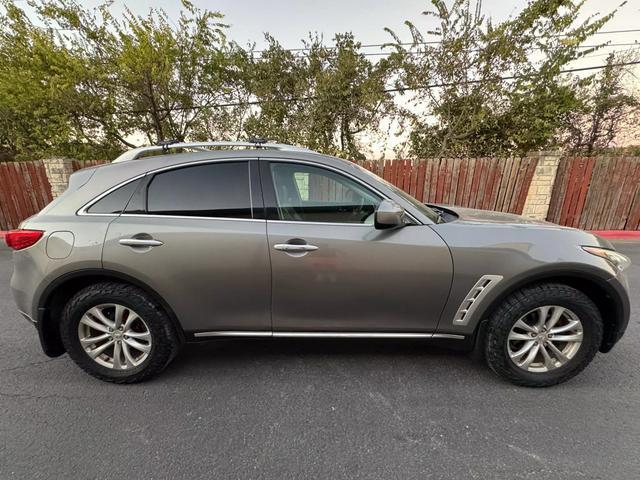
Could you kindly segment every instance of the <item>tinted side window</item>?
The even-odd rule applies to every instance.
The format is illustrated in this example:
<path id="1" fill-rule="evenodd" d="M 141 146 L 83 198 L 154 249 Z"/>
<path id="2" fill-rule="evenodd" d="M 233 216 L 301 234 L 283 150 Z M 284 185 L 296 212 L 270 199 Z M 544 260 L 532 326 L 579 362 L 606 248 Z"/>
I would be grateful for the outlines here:
<path id="1" fill-rule="evenodd" d="M 121 213 L 127 204 L 140 182 L 140 179 L 129 183 L 115 190 L 104 197 L 90 207 L 87 211 L 89 213 L 110 213 L 114 214 Z"/>
<path id="2" fill-rule="evenodd" d="M 338 223 L 362 223 L 373 224 L 373 214 L 382 199 L 358 183 L 345 176 L 330 170 L 301 164 L 289 163 L 271 163 L 271 170 L 279 215 L 281 220 L 296 221 Z"/>
<path id="3" fill-rule="evenodd" d="M 239 218 L 252 218 L 249 178 L 248 162 L 230 162 L 228 163 L 215 163 L 182 168 L 157 174 L 149 184 L 147 195 L 147 210 L 149 214 Z"/>

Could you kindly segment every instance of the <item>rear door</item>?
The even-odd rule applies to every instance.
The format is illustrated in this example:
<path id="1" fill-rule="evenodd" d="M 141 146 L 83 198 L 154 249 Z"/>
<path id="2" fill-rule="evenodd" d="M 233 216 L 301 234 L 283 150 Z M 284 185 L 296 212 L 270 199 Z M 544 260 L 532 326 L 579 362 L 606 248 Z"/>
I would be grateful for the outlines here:
<path id="1" fill-rule="evenodd" d="M 126 274 L 144 283 L 156 291 L 173 309 L 187 332 L 233 330 L 270 331 L 270 266 L 266 238 L 266 227 L 256 161 L 234 160 L 212 162 L 167 169 L 147 176 L 133 195 L 124 213 L 112 222 L 108 229 L 103 252 L 103 268 Z"/>
<path id="2" fill-rule="evenodd" d="M 383 196 L 358 180 L 342 172 L 318 164 L 284 161 L 260 161 L 264 197 L 268 210 L 267 230 L 272 263 L 272 319 L 274 332 L 417 332 L 434 332 L 448 295 L 452 273 L 452 262 L 448 247 L 429 226 L 417 224 L 394 230 L 375 230 L 373 223 L 373 214 Z"/>

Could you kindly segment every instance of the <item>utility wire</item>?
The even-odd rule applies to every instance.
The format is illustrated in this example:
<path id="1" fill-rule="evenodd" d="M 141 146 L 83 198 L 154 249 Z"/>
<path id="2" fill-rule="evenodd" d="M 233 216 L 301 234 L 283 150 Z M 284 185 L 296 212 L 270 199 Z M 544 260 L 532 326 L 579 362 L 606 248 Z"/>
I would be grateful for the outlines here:
<path id="1" fill-rule="evenodd" d="M 399 45 L 403 46 L 424 45 L 433 45 L 443 43 L 439 40 L 432 40 L 434 41 L 414 42 L 403 42 L 399 44 L 395 44 L 390 42 L 382 43 L 362 44 L 360 48 L 389 47 Z M 625 33 L 640 32 L 640 29 L 628 29 L 624 30 L 615 30 L 594 32 L 592 35 L 601 35 Z M 303 47 L 299 48 L 295 48 L 283 49 L 291 52 L 300 51 L 307 51 L 311 49 L 307 47 Z M 560 37 L 569 36 L 566 34 L 558 34 L 553 37 Z M 253 53 L 261 53 L 268 50 L 264 49 L 262 50 L 257 50 Z M 329 49 L 334 49 L 337 47 L 326 47 Z"/>
<path id="2" fill-rule="evenodd" d="M 585 45 L 577 46 L 577 48 L 581 48 L 585 49 L 590 48 L 603 48 L 623 46 L 640 46 L 640 43 L 636 42 L 632 43 L 620 43 L 614 44 L 592 45 Z M 374 53 L 362 53 L 359 55 L 366 56 L 387 56 L 391 54 L 390 52 L 376 52 Z M 409 52 L 401 52 L 402 55 L 421 55 L 425 52 L 407 51 Z M 541 48 L 535 48 L 531 50 L 541 50 Z"/>
<path id="3" fill-rule="evenodd" d="M 493 79 L 483 79 L 471 80 L 460 82 L 453 82 L 427 85 L 416 87 L 402 87 L 386 89 L 383 91 L 386 93 L 395 92 L 399 92 L 434 88 L 468 84 L 474 84 L 486 82 L 491 82 L 499 80 L 511 80 L 535 77 L 536 73 L 533 74 L 519 75 L 500 77 Z M 635 65 L 640 64 L 640 61 L 634 61 L 630 62 L 626 62 L 607 65 L 603 65 L 587 67 L 567 69 L 558 71 L 560 74 L 576 72 L 593 70 L 611 67 Z"/>
<path id="4" fill-rule="evenodd" d="M 212 108 L 225 108 L 230 107 L 259 105 L 265 103 L 276 102 L 285 103 L 314 100 L 316 96 L 306 96 L 293 98 L 273 100 L 250 100 L 242 102 L 234 102 L 209 105 L 197 105 L 186 107 L 157 108 L 156 111 L 165 113 L 175 111 L 198 110 Z M 421 90 L 459 85 L 511 80 L 535 77 L 535 73 L 531 74 L 508 76 L 489 79 L 484 79 L 470 80 L 459 82 L 449 82 L 412 87 L 405 87 L 387 88 L 380 91 L 382 93 L 395 93 L 409 91 Z M 561 74 L 593 70 L 611 67 L 638 65 L 640 61 L 633 61 L 606 65 L 602 65 L 587 67 L 567 69 L 558 71 Z M 120 114 L 141 114 L 151 112 L 147 109 L 141 109 L 139 110 L 129 110 L 119 111 Z"/>

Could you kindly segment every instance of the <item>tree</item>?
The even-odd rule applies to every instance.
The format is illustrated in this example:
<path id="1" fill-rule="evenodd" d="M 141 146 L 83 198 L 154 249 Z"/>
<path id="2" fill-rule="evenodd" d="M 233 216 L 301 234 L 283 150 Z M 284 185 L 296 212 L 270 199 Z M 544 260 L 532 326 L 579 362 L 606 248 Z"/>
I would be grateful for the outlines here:
<path id="1" fill-rule="evenodd" d="M 93 69 L 85 82 L 78 86 L 79 91 L 88 93 L 95 99 L 104 99 L 98 106 L 99 111 L 94 120 L 101 124 L 106 134 L 116 136 L 121 143 L 130 146 L 123 136 L 141 131 L 150 143 L 169 138 L 183 140 L 208 112 L 208 107 L 230 100 L 232 78 L 227 45 L 221 13 L 196 8 L 186 0 L 182 1 L 183 9 L 175 27 L 162 9 L 151 9 L 147 17 L 136 16 L 127 8 L 122 19 L 116 19 L 109 13 L 108 4 L 101 6 L 96 13 L 84 9 L 72 0 L 42 1 L 37 11 L 48 26 L 57 27 L 70 32 L 61 34 L 61 40 L 74 55 L 91 62 Z"/>
<path id="2" fill-rule="evenodd" d="M 580 105 L 567 116 L 563 141 L 567 149 L 577 153 L 583 153 L 588 155 L 611 146 L 624 127 L 633 128 L 627 121 L 635 110 L 636 117 L 638 107 L 640 103 L 638 98 L 628 91 L 625 84 L 629 74 L 628 66 L 620 65 L 633 59 L 627 56 L 618 57 L 612 54 L 607 57 L 607 65 L 605 69 L 581 82 L 578 94 Z"/>
<path id="3" fill-rule="evenodd" d="M 310 147 L 321 152 L 357 159 L 367 155 L 367 144 L 394 121 L 408 132 L 408 145 L 415 156 L 520 154 L 547 146 L 559 139 L 577 138 L 579 132 L 561 135 L 570 121 L 596 122 L 593 149 L 600 143 L 610 115 L 622 116 L 616 106 L 627 101 L 611 85 L 615 75 L 590 82 L 565 78 L 560 74 L 569 62 L 594 51 L 597 47 L 583 48 L 585 40 L 603 26 L 614 13 L 575 24 L 583 2 L 563 0 L 531 0 L 519 14 L 496 25 L 482 14 L 480 0 L 432 0 L 433 9 L 424 14 L 436 21 L 436 29 L 424 33 L 407 21 L 412 40 L 409 47 L 391 30 L 393 51 L 389 57 L 371 61 L 351 32 L 336 35 L 331 46 L 326 46 L 321 37 L 311 35 L 297 51 L 286 50 L 274 37 L 267 35 L 267 49 L 257 53 L 254 46 L 242 47 L 228 40 L 222 13 L 194 7 L 188 0 L 182 0 L 182 11 L 174 23 L 162 9 L 152 8 L 144 17 L 127 10 L 117 19 L 110 12 L 110 1 L 91 11 L 74 0 L 28 0 L 35 13 L 34 21 L 12 0 L 0 0 L 0 158 L 35 158 L 47 155 L 66 155 L 78 158 L 112 157 L 125 148 L 172 138 L 179 140 L 242 139 L 253 136 Z M 397 92 L 409 99 L 409 108 L 395 96 Z"/>
<path id="4" fill-rule="evenodd" d="M 389 62 L 383 60 L 375 64 L 368 60 L 361 52 L 361 45 L 351 33 L 335 35 L 333 48 L 325 46 L 321 38 L 311 37 L 304 45 L 303 53 L 299 54 L 286 50 L 271 36 L 267 36 L 268 48 L 246 68 L 249 73 L 247 89 L 260 106 L 247 119 L 244 129 L 249 136 L 256 135 L 304 145 L 324 153 L 354 158 L 363 158 L 362 146 L 358 138 L 376 131 L 383 119 L 394 114 L 396 110 L 391 94 L 384 91 L 390 72 Z"/>
<path id="5" fill-rule="evenodd" d="M 90 66 L 77 57 L 58 41 L 55 32 L 34 26 L 22 11 L 11 2 L 6 1 L 1 4 L 6 11 L 0 18 L 0 155 L 2 159 L 23 158 L 36 158 L 46 153 L 56 155 L 71 155 L 78 158 L 88 155 L 100 155 L 114 153 L 114 144 L 108 141 L 95 143 L 90 133 L 92 125 L 78 125 L 73 116 L 81 106 L 76 104 L 77 96 L 76 87 L 86 75 Z"/>
<path id="6" fill-rule="evenodd" d="M 586 39 L 602 27 L 614 13 L 595 18 L 591 17 L 577 25 L 573 25 L 583 3 L 560 0 L 531 0 L 518 15 L 496 25 L 482 14 L 481 1 L 454 0 L 449 8 L 444 0 L 432 0 L 434 9 L 423 13 L 436 21 L 438 27 L 426 33 L 437 37 L 437 41 L 431 41 L 410 22 L 406 22 L 413 39 L 408 49 L 396 33 L 390 30 L 395 51 L 391 56 L 397 67 L 396 87 L 413 91 L 414 111 L 409 145 L 412 153 L 418 156 L 518 154 L 547 146 L 555 137 L 566 115 L 578 106 L 574 86 L 560 79 L 561 71 L 569 62 L 592 52 L 595 48 L 580 48 Z"/>
<path id="7" fill-rule="evenodd" d="M 273 37 L 267 36 L 268 48 L 261 54 L 228 41 L 221 13 L 196 8 L 186 0 L 175 25 L 162 9 L 151 9 L 147 16 L 139 16 L 126 9 L 122 18 L 112 17 L 108 2 L 93 10 L 86 9 L 73 0 L 34 0 L 32 4 L 38 17 L 33 24 L 20 8 L 9 0 L 1 0 L 5 12 L 0 17 L 3 27 L 1 68 L 4 83 L 0 84 L 0 99 L 7 99 L 0 111 L 0 135 L 8 155 L 29 158 L 55 153 L 76 156 L 103 156 L 126 147 L 172 138 L 179 140 L 232 139 L 260 136 L 279 141 L 305 145 L 323 152 L 350 157 L 363 157 L 361 138 L 374 133 L 382 120 L 394 112 L 393 96 L 384 91 L 389 72 L 387 60 L 374 64 L 362 54 L 360 45 L 351 34 L 336 35 L 334 47 L 325 47 L 319 37 L 310 37 L 302 53 L 294 53 L 283 48 Z M 24 95 L 16 94 L 16 84 L 25 90 Z"/>

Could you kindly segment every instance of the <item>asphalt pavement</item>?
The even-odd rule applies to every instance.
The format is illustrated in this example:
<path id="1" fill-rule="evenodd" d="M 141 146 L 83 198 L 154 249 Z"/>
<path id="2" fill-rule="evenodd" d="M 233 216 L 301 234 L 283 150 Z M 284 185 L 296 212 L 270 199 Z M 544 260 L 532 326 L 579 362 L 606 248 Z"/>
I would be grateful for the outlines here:
<path id="1" fill-rule="evenodd" d="M 505 382 L 464 354 L 429 348 L 421 343 L 350 340 L 226 340 L 189 346 L 161 376 L 142 384 L 127 386 L 105 384 L 84 374 L 66 355 L 52 360 L 41 352 L 34 328 L 18 315 L 10 295 L 11 253 L 0 246 L 0 479 L 126 478 L 131 479 L 373 479 L 552 478 L 625 479 L 640 478 L 640 243 L 617 243 L 618 248 L 635 261 L 629 272 L 632 292 L 632 318 L 626 335 L 610 354 L 600 354 L 584 372 L 566 384 L 546 389 L 519 388 Z"/>

